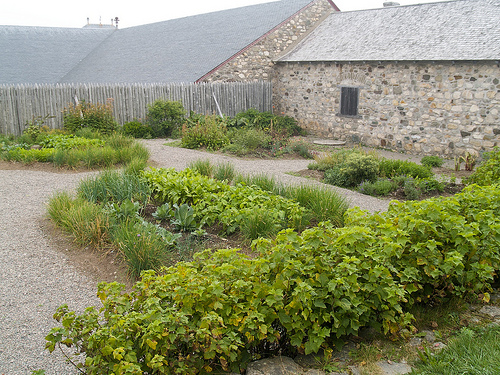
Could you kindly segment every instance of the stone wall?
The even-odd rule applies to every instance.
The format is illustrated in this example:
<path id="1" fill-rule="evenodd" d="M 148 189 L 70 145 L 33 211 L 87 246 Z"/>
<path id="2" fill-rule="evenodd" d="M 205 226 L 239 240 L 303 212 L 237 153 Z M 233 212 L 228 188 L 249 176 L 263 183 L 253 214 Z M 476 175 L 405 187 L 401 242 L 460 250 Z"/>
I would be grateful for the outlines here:
<path id="1" fill-rule="evenodd" d="M 247 82 L 251 81 L 270 80 L 274 60 L 281 55 L 291 46 L 312 30 L 318 23 L 335 10 L 328 0 L 317 0 L 309 6 L 256 42 L 243 51 L 227 61 L 215 71 L 201 79 L 202 82 L 227 82 L 242 81 Z"/>
<path id="2" fill-rule="evenodd" d="M 448 62 L 386 63 L 348 63 L 319 62 L 315 63 L 277 63 L 273 73 L 274 106 L 276 112 L 292 116 L 299 120 L 300 125 L 315 135 L 417 154 L 431 154 L 445 156 L 462 155 L 467 152 L 480 153 L 500 144 L 500 69 L 495 62 L 457 63 Z M 340 94 L 340 85 L 359 87 L 359 114 L 357 118 L 339 116 Z"/>

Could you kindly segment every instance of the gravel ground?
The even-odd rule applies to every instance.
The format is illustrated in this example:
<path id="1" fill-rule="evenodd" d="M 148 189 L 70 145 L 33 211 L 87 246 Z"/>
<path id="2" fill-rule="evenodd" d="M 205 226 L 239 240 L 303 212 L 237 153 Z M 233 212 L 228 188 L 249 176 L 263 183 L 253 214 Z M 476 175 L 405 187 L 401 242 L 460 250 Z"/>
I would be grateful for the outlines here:
<path id="1" fill-rule="evenodd" d="M 1 266 L 0 285 L 0 375 L 19 375 L 30 374 L 32 370 L 45 369 L 47 375 L 75 374 L 74 368 L 66 364 L 63 356 L 57 351 L 51 354 L 44 350 L 44 338 L 55 324 L 52 316 L 58 306 L 66 302 L 72 310 L 82 311 L 87 306 L 99 304 L 96 294 L 96 281 L 74 267 L 64 255 L 51 247 L 50 242 L 40 227 L 40 219 L 46 214 L 45 204 L 55 191 L 74 189 L 77 183 L 89 173 L 57 173 L 27 170 L 0 170 L 0 262 Z M 238 173 L 267 173 L 287 183 L 317 182 L 284 174 L 288 172 L 306 170 L 309 160 L 248 160 L 165 146 L 165 140 L 143 140 L 151 152 L 151 159 L 157 166 L 183 168 L 196 159 L 208 158 L 214 163 L 231 161 Z M 388 202 L 347 190 L 330 187 L 344 194 L 351 203 L 371 211 L 387 210 Z M 394 157 L 405 158 L 405 155 L 390 153 Z"/>

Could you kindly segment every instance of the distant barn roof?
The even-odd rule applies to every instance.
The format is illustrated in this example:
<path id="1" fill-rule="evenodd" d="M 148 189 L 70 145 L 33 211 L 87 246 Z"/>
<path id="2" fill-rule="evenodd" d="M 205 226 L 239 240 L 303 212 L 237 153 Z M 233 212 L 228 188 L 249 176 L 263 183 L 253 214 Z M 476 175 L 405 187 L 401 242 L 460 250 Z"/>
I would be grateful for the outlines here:
<path id="1" fill-rule="evenodd" d="M 204 14 L 122 29 L 94 28 L 74 29 L 0 26 L 0 83 L 132 83 L 175 82 L 194 82 L 300 11 L 314 2 L 314 0 L 281 0 L 271 2 Z"/>
<path id="2" fill-rule="evenodd" d="M 6 26 L 0 26 L 0 84 L 33 83 L 56 83 L 91 52 L 95 47 L 113 33 L 115 29 L 87 29 L 65 28 Z"/>
<path id="3" fill-rule="evenodd" d="M 107 83 L 112 82 L 193 82 L 201 77 L 313 1 L 311 0 L 285 0 L 220 11 L 119 30 L 103 43 L 71 72 L 62 78 L 61 82 L 86 82 L 91 78 L 93 82 Z"/>
<path id="4" fill-rule="evenodd" d="M 500 60 L 500 0 L 457 0 L 453 1 L 405 6 L 387 7 L 379 9 L 337 13 L 333 13 L 294 49 L 284 56 L 278 61 L 395 61 Z"/>

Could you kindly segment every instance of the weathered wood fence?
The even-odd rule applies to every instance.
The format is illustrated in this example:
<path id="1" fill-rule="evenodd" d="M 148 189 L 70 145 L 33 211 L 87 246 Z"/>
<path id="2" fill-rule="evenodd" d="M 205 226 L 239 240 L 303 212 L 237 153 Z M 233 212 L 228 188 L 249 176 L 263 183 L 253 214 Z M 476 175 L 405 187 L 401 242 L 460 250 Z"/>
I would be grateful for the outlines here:
<path id="1" fill-rule="evenodd" d="M 28 121 L 32 121 L 34 117 L 50 115 L 55 117 L 47 120 L 45 124 L 52 128 L 62 128 L 63 111 L 70 103 L 74 104 L 76 98 L 79 102 L 83 100 L 93 103 L 105 103 L 109 99 L 113 99 L 114 117 L 120 125 L 135 119 L 145 119 L 148 105 L 158 99 L 181 101 L 186 110 L 202 114 L 219 113 L 218 105 L 224 115 L 233 116 L 237 113 L 252 108 L 262 111 L 272 111 L 272 91 L 271 84 L 267 82 L 235 83 L 139 84 L 66 84 L 44 85 L 18 85 L 12 86 L 0 85 L 0 133 L 21 135 Z"/>

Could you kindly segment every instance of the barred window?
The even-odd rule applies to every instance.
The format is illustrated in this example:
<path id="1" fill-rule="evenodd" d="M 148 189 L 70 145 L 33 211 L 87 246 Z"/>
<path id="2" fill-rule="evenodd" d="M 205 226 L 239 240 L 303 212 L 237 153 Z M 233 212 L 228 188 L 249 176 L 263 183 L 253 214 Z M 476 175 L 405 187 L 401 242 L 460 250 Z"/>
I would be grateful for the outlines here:
<path id="1" fill-rule="evenodd" d="M 341 87 L 340 110 L 340 115 L 349 116 L 358 116 L 359 89 L 358 87 Z"/>

